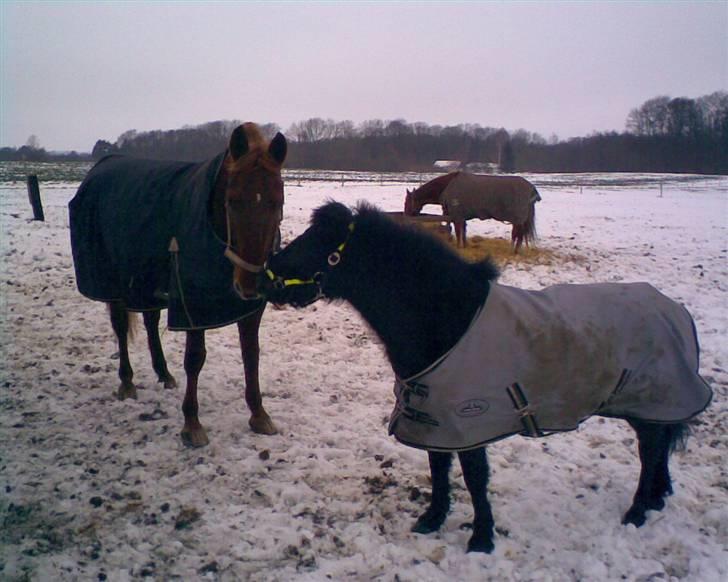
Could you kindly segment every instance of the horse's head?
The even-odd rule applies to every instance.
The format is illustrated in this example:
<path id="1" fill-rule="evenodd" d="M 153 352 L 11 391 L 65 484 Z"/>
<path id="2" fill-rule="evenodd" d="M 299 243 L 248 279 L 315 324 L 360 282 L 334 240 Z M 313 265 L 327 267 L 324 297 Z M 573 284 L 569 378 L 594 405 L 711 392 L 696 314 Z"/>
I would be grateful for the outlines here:
<path id="1" fill-rule="evenodd" d="M 287 303 L 297 307 L 303 307 L 324 296 L 330 296 L 331 289 L 327 287 L 328 275 L 339 263 L 353 229 L 353 214 L 349 208 L 339 202 L 330 202 L 314 210 L 309 228 L 281 251 L 271 257 L 266 266 L 265 272 L 259 276 L 259 289 L 272 303 Z"/>
<path id="2" fill-rule="evenodd" d="M 408 216 L 413 216 L 419 214 L 422 209 L 423 205 L 417 200 L 415 195 L 418 190 L 414 189 L 411 191 L 406 189 L 406 193 L 404 209 L 404 214 Z"/>
<path id="3" fill-rule="evenodd" d="M 228 155 L 225 161 L 225 171 L 227 178 L 224 196 L 225 216 L 228 246 L 225 254 L 234 265 L 234 288 L 243 299 L 252 299 L 258 296 L 256 289 L 256 275 L 262 271 L 265 261 L 272 252 L 282 215 L 284 192 L 281 170 L 287 151 L 286 137 L 279 133 L 267 144 L 256 125 L 252 123 L 247 123 L 236 128 L 231 135 Z"/>

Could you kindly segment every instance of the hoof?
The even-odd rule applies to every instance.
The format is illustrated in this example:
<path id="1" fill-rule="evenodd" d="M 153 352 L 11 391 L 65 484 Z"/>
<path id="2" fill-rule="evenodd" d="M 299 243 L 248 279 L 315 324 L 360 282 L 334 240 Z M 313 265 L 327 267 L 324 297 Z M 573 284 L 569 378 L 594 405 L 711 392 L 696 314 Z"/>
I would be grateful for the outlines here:
<path id="1" fill-rule="evenodd" d="M 170 376 L 168 377 L 159 381 L 164 383 L 164 389 L 175 389 L 179 386 L 178 385 L 174 377 Z"/>
<path id="2" fill-rule="evenodd" d="M 118 389 L 116 395 L 117 399 L 121 401 L 125 400 L 128 398 L 137 399 L 138 397 L 136 386 L 130 383 L 128 384 L 121 384 Z"/>
<path id="3" fill-rule="evenodd" d="M 411 531 L 415 533 L 426 534 L 432 533 L 440 529 L 446 518 L 446 514 L 436 514 L 428 511 L 419 517 L 417 521 L 411 529 Z"/>
<path id="4" fill-rule="evenodd" d="M 184 427 L 180 434 L 183 444 L 187 447 L 192 448 L 197 448 L 205 446 L 210 443 L 208 437 L 204 428 L 200 427 L 193 430 L 185 428 Z"/>
<path id="5" fill-rule="evenodd" d="M 637 528 L 641 527 L 646 521 L 646 508 L 639 506 L 632 506 L 625 515 L 622 521 L 623 525 L 633 524 Z"/>
<path id="6" fill-rule="evenodd" d="M 483 553 L 491 553 L 494 548 L 494 544 L 492 540 L 484 539 L 477 539 L 472 536 L 468 543 L 467 550 L 468 553 L 474 552 Z"/>
<path id="7" fill-rule="evenodd" d="M 663 509 L 665 505 L 664 498 L 652 499 L 646 503 L 633 504 L 631 508 L 626 513 L 622 521 L 622 525 L 632 524 L 639 528 L 646 522 L 646 512 L 649 510 L 659 511 Z"/>
<path id="8" fill-rule="evenodd" d="M 249 425 L 252 431 L 258 434 L 269 435 L 277 434 L 278 431 L 270 418 L 264 411 L 260 414 L 251 416 L 249 420 Z"/>

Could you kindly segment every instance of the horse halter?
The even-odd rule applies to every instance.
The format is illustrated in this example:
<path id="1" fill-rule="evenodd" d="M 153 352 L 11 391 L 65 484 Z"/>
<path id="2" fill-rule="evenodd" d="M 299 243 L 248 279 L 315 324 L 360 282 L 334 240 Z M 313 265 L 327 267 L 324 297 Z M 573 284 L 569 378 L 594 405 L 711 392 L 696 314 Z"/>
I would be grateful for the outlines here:
<path id="1" fill-rule="evenodd" d="M 228 202 L 226 199 L 225 204 L 226 225 L 227 233 L 226 248 L 223 255 L 235 265 L 246 271 L 256 274 L 262 272 L 264 268 L 264 265 L 256 265 L 244 260 L 232 247 L 232 233 L 230 215 Z M 260 194 L 257 195 L 259 198 Z"/>
<path id="2" fill-rule="evenodd" d="M 307 305 L 316 301 L 324 296 L 323 289 L 323 285 L 325 281 L 325 276 L 330 270 L 338 265 L 341 261 L 341 256 L 354 230 L 354 221 L 348 224 L 348 233 L 346 238 L 333 252 L 328 255 L 327 259 L 328 269 L 325 271 L 318 271 L 308 279 L 301 279 L 295 278 L 285 279 L 277 275 L 270 269 L 266 267 L 265 272 L 275 289 L 280 291 L 290 287 L 308 285 L 313 285 L 317 287 L 317 293 L 313 299 L 305 304 Z"/>

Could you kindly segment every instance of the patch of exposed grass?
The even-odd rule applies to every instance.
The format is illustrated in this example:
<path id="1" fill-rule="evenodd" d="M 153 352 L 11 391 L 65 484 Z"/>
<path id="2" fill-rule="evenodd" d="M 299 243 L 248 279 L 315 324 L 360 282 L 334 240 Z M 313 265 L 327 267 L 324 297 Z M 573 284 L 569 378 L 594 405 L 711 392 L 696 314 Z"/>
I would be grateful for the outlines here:
<path id="1" fill-rule="evenodd" d="M 566 262 L 579 262 L 584 258 L 573 253 L 562 253 L 536 245 L 527 248 L 524 244 L 518 254 L 514 254 L 509 240 L 504 238 L 487 238 L 476 235 L 467 237 L 467 247 L 457 249 L 455 235 L 447 233 L 447 229 L 436 223 L 420 223 L 419 226 L 449 244 L 462 256 L 467 260 L 474 262 L 489 257 L 498 265 L 512 263 L 542 265 L 549 265 Z"/>
<path id="2" fill-rule="evenodd" d="M 537 246 L 531 246 L 527 248 L 524 243 L 518 254 L 514 254 L 510 241 L 502 238 L 486 238 L 475 235 L 467 239 L 468 247 L 456 249 L 462 256 L 471 261 L 477 261 L 489 256 L 496 262 L 500 264 L 510 262 L 537 264 L 550 264 L 563 261 L 566 257 L 562 257 L 555 251 Z M 450 244 L 455 246 L 454 236 Z"/>

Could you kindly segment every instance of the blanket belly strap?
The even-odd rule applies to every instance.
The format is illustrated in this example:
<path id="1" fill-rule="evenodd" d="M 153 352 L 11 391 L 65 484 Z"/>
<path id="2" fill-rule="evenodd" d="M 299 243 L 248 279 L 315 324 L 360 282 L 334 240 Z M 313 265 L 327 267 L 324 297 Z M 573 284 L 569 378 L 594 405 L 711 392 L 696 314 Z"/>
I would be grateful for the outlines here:
<path id="1" fill-rule="evenodd" d="M 545 435 L 539 428 L 534 415 L 525 396 L 521 387 L 518 383 L 514 383 L 506 388 L 507 392 L 522 422 L 528 436 L 533 437 L 541 437 Z"/>

